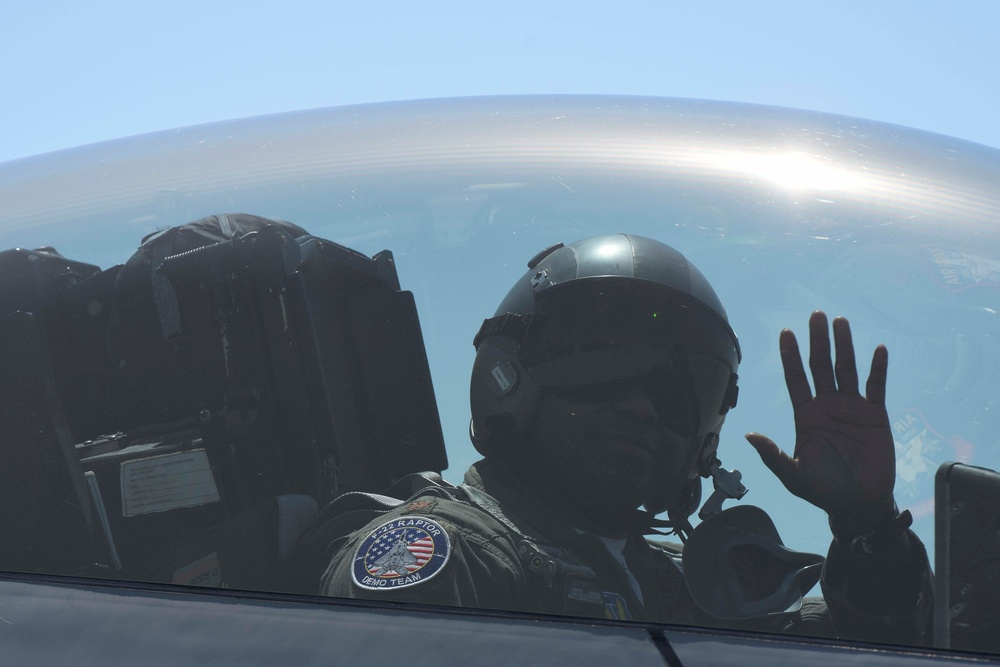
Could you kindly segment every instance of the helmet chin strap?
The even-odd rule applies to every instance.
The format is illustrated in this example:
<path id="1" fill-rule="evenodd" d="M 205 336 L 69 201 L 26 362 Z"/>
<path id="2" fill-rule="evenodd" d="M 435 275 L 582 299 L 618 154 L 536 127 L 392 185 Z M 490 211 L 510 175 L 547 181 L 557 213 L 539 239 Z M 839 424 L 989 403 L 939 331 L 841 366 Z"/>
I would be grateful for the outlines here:
<path id="1" fill-rule="evenodd" d="M 706 438 L 699 455 L 698 474 L 685 482 L 678 505 L 668 509 L 668 520 L 656 519 L 656 512 L 640 511 L 645 525 L 650 533 L 676 534 L 684 543 L 693 529 L 688 517 L 695 511 L 701 500 L 701 477 L 712 478 L 714 491 L 701 507 L 698 513 L 699 519 L 704 520 L 721 512 L 725 501 L 730 499 L 739 500 L 748 492 L 748 488 L 742 483 L 742 473 L 737 470 L 727 470 L 721 466 L 721 461 L 717 456 L 718 436 L 712 432 Z M 666 533 L 656 528 L 667 528 L 672 529 Z"/>
<path id="2" fill-rule="evenodd" d="M 677 535 L 682 542 L 686 542 L 688 536 L 693 529 L 686 517 L 678 519 L 671 517 L 667 519 L 660 519 L 651 511 L 637 509 L 630 517 L 626 517 L 624 523 L 629 530 L 634 530 L 643 534 L 672 535 Z"/>
<path id="3" fill-rule="evenodd" d="M 725 501 L 731 499 L 739 500 L 747 493 L 748 489 L 742 482 L 742 473 L 736 469 L 731 471 L 723 468 L 717 454 L 719 442 L 718 433 L 710 433 L 706 438 L 699 453 L 698 476 L 706 478 L 712 478 L 714 491 L 707 501 L 703 504 L 698 514 L 699 518 L 703 520 L 722 511 L 722 506 Z M 730 388 L 735 387 L 735 382 L 731 382 Z M 727 409 L 727 403 L 722 408 Z"/>
<path id="4" fill-rule="evenodd" d="M 742 482 L 742 474 L 737 470 L 727 470 L 721 467 L 721 463 L 717 458 L 713 457 L 709 473 L 713 480 L 714 492 L 702 506 L 698 513 L 699 519 L 704 520 L 721 512 L 725 501 L 731 499 L 740 500 L 749 490 Z M 686 542 L 688 537 L 694 530 L 684 511 L 679 512 L 680 517 L 668 511 L 668 520 L 658 519 L 656 513 L 646 510 L 637 510 L 634 519 L 636 523 L 630 526 L 646 534 L 677 535 L 682 542 Z M 691 489 L 691 503 L 696 506 L 698 493 Z M 690 482 L 700 486 L 700 476 Z M 660 528 L 670 529 L 665 531 Z"/>

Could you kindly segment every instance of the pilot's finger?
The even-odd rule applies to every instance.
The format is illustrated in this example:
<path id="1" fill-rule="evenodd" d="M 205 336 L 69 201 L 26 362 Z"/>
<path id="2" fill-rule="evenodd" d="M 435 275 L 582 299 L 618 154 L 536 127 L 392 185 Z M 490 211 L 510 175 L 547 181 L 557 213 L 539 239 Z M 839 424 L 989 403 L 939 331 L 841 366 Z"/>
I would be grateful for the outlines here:
<path id="1" fill-rule="evenodd" d="M 796 338 L 792 331 L 785 329 L 779 335 L 779 347 L 786 385 L 793 408 L 796 408 L 812 399 L 812 392 L 803 365 Z"/>
<path id="2" fill-rule="evenodd" d="M 881 344 L 877 346 L 873 355 L 870 373 L 866 385 L 866 396 L 869 400 L 878 405 L 884 406 L 885 402 L 887 376 L 888 356 L 888 352 L 885 346 Z"/>
<path id="3" fill-rule="evenodd" d="M 854 349 L 850 327 L 847 318 L 837 317 L 832 322 L 836 354 L 835 369 L 837 386 L 840 391 L 858 395 L 858 377 Z"/>
<path id="4" fill-rule="evenodd" d="M 811 370 L 816 394 L 835 392 L 836 387 L 831 356 L 829 333 L 827 318 L 824 312 L 818 310 L 813 312 L 809 320 L 810 344 L 809 366 Z"/>
<path id="5" fill-rule="evenodd" d="M 762 461 L 788 489 L 794 493 L 799 484 L 799 471 L 797 461 L 780 449 L 772 440 L 761 434 L 752 432 L 745 434 L 745 438 L 758 453 Z"/>

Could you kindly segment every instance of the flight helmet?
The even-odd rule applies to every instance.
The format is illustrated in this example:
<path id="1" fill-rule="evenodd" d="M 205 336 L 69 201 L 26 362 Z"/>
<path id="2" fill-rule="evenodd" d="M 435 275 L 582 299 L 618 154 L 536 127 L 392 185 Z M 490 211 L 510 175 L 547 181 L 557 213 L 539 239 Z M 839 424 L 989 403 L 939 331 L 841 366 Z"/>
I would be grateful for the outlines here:
<path id="1" fill-rule="evenodd" d="M 503 456 L 514 449 L 526 447 L 524 436 L 531 424 L 542 392 L 571 388 L 580 389 L 631 378 L 646 379 L 660 419 L 685 447 L 684 463 L 674 479 L 663 479 L 662 490 L 644 506 L 653 513 L 664 512 L 685 520 L 697 508 L 701 494 L 700 476 L 711 475 L 720 428 L 737 398 L 737 371 L 742 352 L 722 304 L 708 281 L 680 252 L 654 239 L 619 233 L 546 248 L 528 262 L 529 269 L 504 298 L 494 317 L 485 320 L 474 341 L 477 352 L 471 377 L 471 438 L 476 448 L 487 457 Z"/>

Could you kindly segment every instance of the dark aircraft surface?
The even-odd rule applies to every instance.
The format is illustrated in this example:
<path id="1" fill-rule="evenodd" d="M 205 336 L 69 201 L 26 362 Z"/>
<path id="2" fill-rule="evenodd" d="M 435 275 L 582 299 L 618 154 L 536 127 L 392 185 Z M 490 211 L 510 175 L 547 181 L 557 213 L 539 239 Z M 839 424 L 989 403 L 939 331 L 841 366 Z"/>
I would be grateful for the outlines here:
<path id="1" fill-rule="evenodd" d="M 948 137 L 856 118 L 736 103 L 612 96 L 528 96 L 411 101 L 326 109 L 238 120 L 127 138 L 0 164 L 0 522 L 0 641 L 9 664 L 372 664 L 381 663 L 768 665 L 777 663 L 908 665 L 1000 662 L 1000 550 L 995 471 L 1000 463 L 1000 150 Z M 860 361 L 882 342 L 889 350 L 887 405 L 896 454 L 895 497 L 935 564 L 935 629 L 921 646 L 811 638 L 718 629 L 323 597 L 285 582 L 296 540 L 316 513 L 345 491 L 380 492 L 406 474 L 430 469 L 457 483 L 477 456 L 469 441 L 469 382 L 476 332 L 540 248 L 625 230 L 678 248 L 711 280 L 742 348 L 739 405 L 727 415 L 718 451 L 727 469 L 739 469 L 749 493 L 726 507 L 752 504 L 768 511 L 786 547 L 824 555 L 831 539 L 825 513 L 786 492 L 741 435 L 759 430 L 790 451 L 796 436 L 778 348 L 778 332 L 789 326 L 802 338 L 808 314 L 817 309 L 850 319 Z M 393 576 L 423 564 L 402 550 L 377 565 Z M 213 216 L 211 228 L 177 227 Z"/>

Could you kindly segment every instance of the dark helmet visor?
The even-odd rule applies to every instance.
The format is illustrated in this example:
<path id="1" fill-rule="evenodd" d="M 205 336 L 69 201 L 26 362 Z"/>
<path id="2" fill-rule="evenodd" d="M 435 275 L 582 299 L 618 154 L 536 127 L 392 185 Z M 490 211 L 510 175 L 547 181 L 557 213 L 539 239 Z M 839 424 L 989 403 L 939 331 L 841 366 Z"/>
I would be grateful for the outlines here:
<path id="1" fill-rule="evenodd" d="M 557 389 L 595 387 L 625 378 L 651 377 L 658 396 L 665 398 L 663 407 L 696 412 L 696 419 L 674 415 L 670 420 L 677 426 L 685 424 L 684 432 L 702 431 L 717 422 L 735 374 L 740 356 L 737 340 L 728 325 L 715 312 L 683 292 L 655 283 L 632 279 L 591 278 L 548 287 L 536 296 L 535 308 L 519 353 L 519 360 L 535 382 L 544 387 Z"/>
<path id="2" fill-rule="evenodd" d="M 671 372 L 665 369 L 656 368 L 645 375 L 592 384 L 554 387 L 546 387 L 547 391 L 568 400 L 581 403 L 605 403 L 615 400 L 628 386 L 635 385 L 641 387 L 648 397 L 660 423 L 669 428 L 674 434 L 688 437 L 697 435 L 700 427 L 701 408 L 698 388 L 691 374 Z"/>

